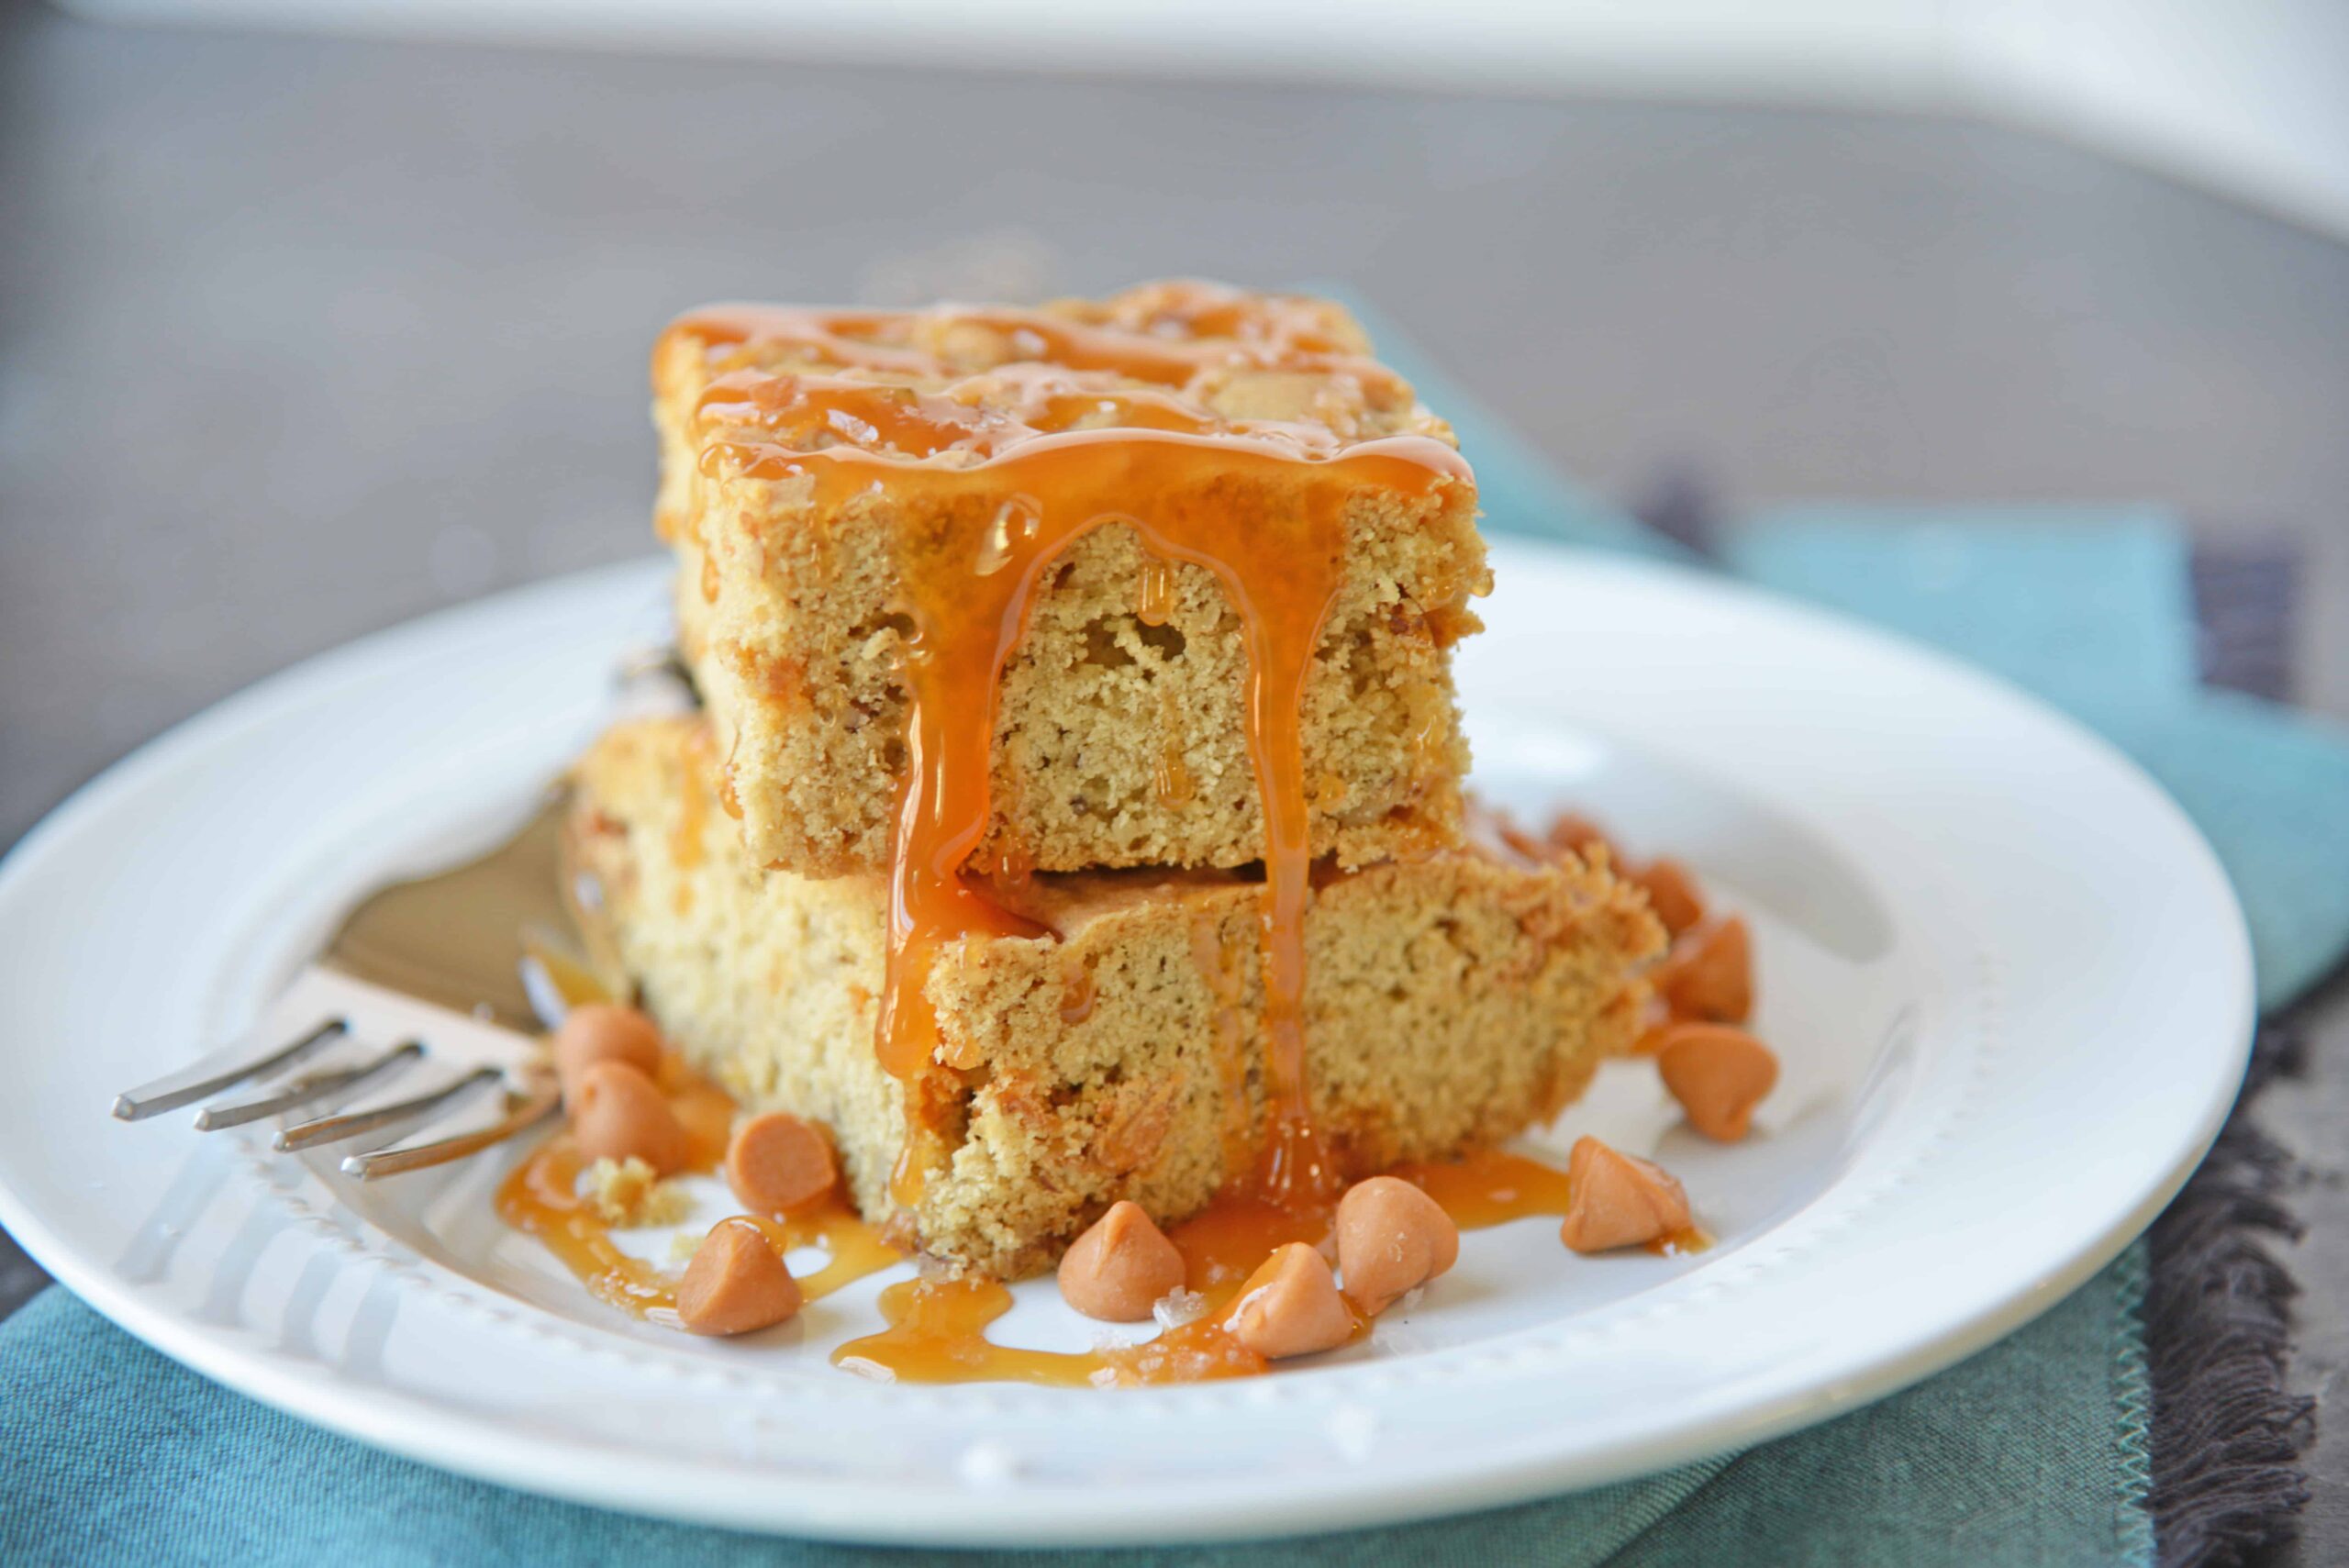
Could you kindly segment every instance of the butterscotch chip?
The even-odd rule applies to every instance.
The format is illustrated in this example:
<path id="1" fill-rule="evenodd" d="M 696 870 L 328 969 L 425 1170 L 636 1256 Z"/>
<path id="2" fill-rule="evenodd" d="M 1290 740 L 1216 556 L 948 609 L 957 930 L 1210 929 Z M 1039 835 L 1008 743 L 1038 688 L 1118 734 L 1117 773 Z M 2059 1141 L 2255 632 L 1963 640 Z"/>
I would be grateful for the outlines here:
<path id="1" fill-rule="evenodd" d="M 1120 1200 L 1071 1245 L 1059 1265 L 1058 1281 L 1062 1294 L 1072 1307 L 1088 1317 L 1106 1321 L 1140 1321 L 1152 1318 L 1154 1303 L 1184 1285 L 1186 1272 L 1181 1253 L 1137 1204 Z"/>
<path id="2" fill-rule="evenodd" d="M 756 1331 L 794 1317 L 802 1304 L 802 1290 L 761 1229 L 749 1220 L 732 1218 L 715 1226 L 696 1250 L 676 1290 L 676 1311 L 685 1329 L 697 1334 L 723 1336 Z"/>
<path id="3" fill-rule="evenodd" d="M 628 1063 L 650 1077 L 659 1073 L 663 1040 L 655 1022 L 637 1008 L 616 1004 L 590 1003 L 573 1007 L 551 1040 L 556 1074 L 566 1100 L 576 1095 L 580 1076 L 588 1066 L 597 1062 L 617 1061 Z"/>
<path id="4" fill-rule="evenodd" d="M 1650 906 L 1671 935 L 1676 938 L 1702 922 L 1706 910 L 1695 879 L 1677 861 L 1661 856 L 1641 869 L 1628 873 L 1629 879 L 1647 892 Z"/>
<path id="5" fill-rule="evenodd" d="M 1456 1261 L 1459 1248 L 1458 1229 L 1448 1214 L 1423 1189 L 1398 1178 L 1380 1175 L 1354 1184 L 1343 1196 L 1337 1210 L 1335 1230 L 1344 1294 L 1364 1315 L 1375 1316 L 1407 1292 L 1447 1272 Z"/>
<path id="6" fill-rule="evenodd" d="M 1692 933 L 1670 957 L 1656 977 L 1655 985 L 1675 1019 L 1732 1024 L 1743 1023 L 1751 1015 L 1753 1002 L 1752 948 L 1749 928 L 1742 917 L 1732 916 L 1708 929 Z"/>
<path id="7" fill-rule="evenodd" d="M 768 1112 L 747 1119 L 735 1129 L 724 1161 L 725 1174 L 734 1194 L 753 1212 L 778 1214 L 811 1206 L 831 1192 L 839 1180 L 838 1167 L 830 1139 L 820 1127 L 785 1112 Z"/>
<path id="8" fill-rule="evenodd" d="M 1355 1322 L 1327 1263 L 1313 1247 L 1300 1242 L 1283 1246 L 1246 1281 L 1229 1320 L 1230 1332 L 1246 1347 L 1271 1360 L 1335 1349 L 1352 1338 Z"/>
<path id="9" fill-rule="evenodd" d="M 1564 1244 L 1577 1252 L 1591 1253 L 1649 1242 L 1690 1228 L 1691 1217 L 1684 1188 L 1677 1180 L 1652 1162 L 1620 1151 L 1587 1135 L 1578 1140 L 1570 1152 L 1568 1169 L 1570 1200 L 1560 1231 Z"/>
<path id="10" fill-rule="evenodd" d="M 1743 1030 L 1722 1025 L 1681 1024 L 1671 1027 L 1657 1056 L 1660 1076 L 1692 1126 L 1708 1137 L 1725 1142 L 1741 1140 L 1749 1130 L 1753 1109 L 1776 1083 L 1777 1060 L 1766 1046 Z"/>
<path id="11" fill-rule="evenodd" d="M 673 1173 L 686 1163 L 687 1138 L 681 1122 L 661 1092 L 643 1073 L 624 1062 L 609 1061 L 590 1063 L 581 1074 L 578 1092 L 571 1106 L 573 1133 L 583 1157 L 590 1162 L 640 1160 L 660 1174 Z"/>

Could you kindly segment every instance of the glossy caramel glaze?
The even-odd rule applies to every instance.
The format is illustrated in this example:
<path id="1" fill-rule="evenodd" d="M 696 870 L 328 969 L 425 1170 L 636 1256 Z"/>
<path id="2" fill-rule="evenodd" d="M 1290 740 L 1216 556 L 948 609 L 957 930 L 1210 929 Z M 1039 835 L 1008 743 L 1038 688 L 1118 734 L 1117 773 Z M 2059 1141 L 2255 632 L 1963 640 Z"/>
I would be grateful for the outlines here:
<path id="1" fill-rule="evenodd" d="M 1055 1352 L 1003 1346 L 985 1338 L 985 1329 L 1013 1305 L 1010 1291 L 994 1281 L 974 1277 L 955 1281 L 904 1281 L 883 1291 L 880 1303 L 887 1329 L 845 1344 L 833 1352 L 834 1364 L 877 1380 L 929 1383 L 1012 1381 L 1066 1386 L 1119 1386 L 1186 1383 L 1261 1374 L 1271 1364 L 1230 1336 L 1218 1314 L 1164 1331 L 1144 1344 L 1080 1352 Z"/>
<path id="2" fill-rule="evenodd" d="M 941 1383 L 1013 1381 L 1067 1386 L 1127 1386 L 1185 1383 L 1262 1373 L 1272 1365 L 1233 1339 L 1227 1327 L 1242 1284 L 1278 1247 L 1296 1241 L 1321 1247 L 1330 1236 L 1332 1207 L 1286 1208 L 1253 1195 L 1230 1195 L 1167 1232 L 1186 1262 L 1186 1288 L 1198 1295 L 1200 1316 L 1142 1344 L 1078 1352 L 1044 1351 L 1000 1345 L 985 1337 L 988 1327 L 1010 1309 L 1013 1296 L 1004 1285 L 982 1278 L 902 1282 L 883 1291 L 881 1304 L 887 1329 L 841 1346 L 831 1359 L 850 1371 L 889 1381 Z M 1455 1162 L 1401 1166 L 1392 1173 L 1426 1189 L 1462 1230 L 1477 1229 L 1521 1218 L 1564 1216 L 1570 1192 L 1564 1172 L 1525 1156 L 1487 1150 Z M 1706 1250 L 1711 1239 L 1693 1229 L 1648 1244 L 1653 1254 L 1677 1256 Z M 1370 1333 L 1371 1320 L 1356 1316 L 1355 1340 Z"/>
<path id="3" fill-rule="evenodd" d="M 1126 1386 L 1186 1383 L 1262 1373 L 1271 1364 L 1234 1339 L 1228 1327 L 1243 1283 L 1280 1247 L 1294 1242 L 1324 1247 L 1330 1234 L 1334 1204 L 1287 1204 L 1236 1190 L 1168 1233 L 1186 1262 L 1186 1289 L 1196 1294 L 1197 1317 L 1139 1344 L 1070 1354 L 1000 1345 L 985 1330 L 1012 1306 L 1008 1289 L 986 1278 L 906 1280 L 884 1289 L 879 1302 L 887 1328 L 841 1346 L 831 1359 L 850 1371 L 886 1380 L 933 1383 L 1013 1381 L 1061 1385 Z M 582 1158 L 569 1133 L 557 1133 L 515 1168 L 497 1189 L 496 1209 L 508 1225 L 539 1237 L 599 1300 L 640 1317 L 674 1311 L 677 1273 L 623 1251 L 581 1187 Z M 1463 1230 L 1565 1212 L 1570 1194 L 1564 1173 L 1525 1156 L 1488 1150 L 1453 1163 L 1404 1165 L 1393 1173 L 1423 1187 Z M 825 1265 L 797 1279 L 805 1300 L 817 1300 L 905 1258 L 836 1195 L 821 1206 L 799 1213 L 751 1216 L 779 1256 L 818 1245 L 829 1255 Z M 670 1054 L 662 1062 L 660 1084 L 689 1136 L 691 1170 L 711 1172 L 723 1155 L 734 1107 L 726 1095 Z M 1648 1251 L 1669 1255 L 1702 1251 L 1710 1240 L 1693 1229 L 1651 1243 Z M 1370 1319 L 1356 1318 L 1355 1339 L 1370 1332 Z"/>
<path id="4" fill-rule="evenodd" d="M 537 1236 L 597 1299 L 639 1316 L 675 1307 L 676 1273 L 624 1252 L 611 1238 L 612 1228 L 579 1189 L 584 1162 L 574 1140 L 566 1130 L 553 1135 L 511 1171 L 498 1187 L 495 1203 L 500 1217 L 514 1228 Z M 825 1266 L 797 1279 L 804 1299 L 817 1299 L 902 1260 L 904 1254 L 887 1243 L 836 1194 L 820 1206 L 791 1215 L 751 1216 L 778 1254 L 818 1244 L 829 1253 Z M 663 1058 L 659 1084 L 688 1134 L 688 1171 L 706 1173 L 716 1170 L 724 1154 L 734 1112 L 732 1100 L 671 1053 Z"/>
<path id="5" fill-rule="evenodd" d="M 1564 1171 L 1522 1155 L 1487 1149 L 1450 1163 L 1402 1165 L 1391 1173 L 1425 1189 L 1461 1229 L 1478 1229 L 1526 1218 L 1564 1217 L 1569 1208 L 1570 1185 Z M 1647 1251 L 1664 1256 L 1687 1255 L 1709 1250 L 1713 1238 L 1694 1227 L 1661 1237 L 1646 1245 Z"/>

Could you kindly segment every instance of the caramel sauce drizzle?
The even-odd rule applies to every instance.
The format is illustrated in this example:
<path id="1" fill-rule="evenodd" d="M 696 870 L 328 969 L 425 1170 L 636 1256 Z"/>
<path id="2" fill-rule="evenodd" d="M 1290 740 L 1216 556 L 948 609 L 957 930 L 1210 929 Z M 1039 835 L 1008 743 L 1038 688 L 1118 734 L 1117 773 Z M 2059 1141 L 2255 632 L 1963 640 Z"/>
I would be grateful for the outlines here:
<path id="1" fill-rule="evenodd" d="M 1154 798 L 1163 805 L 1176 806 L 1187 803 L 1196 796 L 1196 786 L 1178 740 L 1172 734 L 1163 744 L 1153 766 L 1152 789 Z M 1170 716 L 1168 721 L 1170 726 L 1176 721 Z"/>
<path id="2" fill-rule="evenodd" d="M 906 1382 L 1018 1381 L 1067 1386 L 1130 1386 L 1179 1384 L 1264 1373 L 1271 1363 L 1231 1336 L 1228 1326 L 1244 1282 L 1278 1245 L 1299 1240 L 1317 1244 L 1328 1235 L 1330 1210 L 1324 1206 L 1308 1215 L 1253 1196 L 1228 1195 L 1168 1233 L 1186 1262 L 1186 1287 L 1202 1296 L 1201 1315 L 1141 1343 L 1071 1354 L 1006 1347 L 985 1338 L 985 1329 L 1009 1310 L 1013 1299 L 1005 1285 L 981 1278 L 904 1282 L 884 1290 L 880 1303 L 888 1329 L 841 1346 L 832 1355 L 833 1363 L 867 1376 Z M 1368 1334 L 1371 1320 L 1355 1314 L 1354 1340 Z"/>
<path id="3" fill-rule="evenodd" d="M 1144 624 L 1156 627 L 1164 625 L 1172 616 L 1175 593 L 1175 580 L 1172 565 L 1161 557 L 1152 556 L 1146 559 L 1137 597 L 1136 616 Z"/>
<path id="4" fill-rule="evenodd" d="M 1144 319 L 1099 325 L 1061 312 L 956 311 L 950 317 L 727 306 L 686 317 L 670 329 L 700 339 L 715 370 L 697 409 L 702 469 L 803 485 L 824 510 L 885 490 L 923 499 L 924 537 L 907 539 L 899 563 L 908 618 L 907 755 L 890 841 L 888 958 L 875 1044 L 882 1066 L 907 1085 L 907 1135 L 891 1190 L 900 1203 L 915 1202 L 934 1136 L 915 1080 L 941 1045 L 926 981 L 944 948 L 964 937 L 1042 935 L 966 877 L 965 865 L 990 822 L 991 756 L 1002 676 L 1053 562 L 1076 539 L 1109 521 L 1132 527 L 1156 564 L 1143 589 L 1145 617 L 1171 609 L 1173 564 L 1196 564 L 1214 573 L 1241 622 L 1248 662 L 1246 738 L 1264 818 L 1266 875 L 1259 940 L 1264 976 L 1266 1129 L 1253 1184 L 1275 1202 L 1310 1208 L 1341 1178 L 1312 1118 L 1303 1051 L 1304 917 L 1311 898 L 1308 797 L 1299 732 L 1304 687 L 1342 576 L 1348 499 L 1367 488 L 1418 495 L 1469 474 L 1456 450 L 1430 435 L 1349 442 L 1322 423 L 1220 418 L 1200 393 L 1202 379 L 1234 365 L 1346 375 L 1368 395 L 1406 396 L 1408 389 L 1375 361 L 1341 351 L 1324 314 L 1303 303 L 1169 285 L 1148 299 Z M 954 382 L 954 334 L 993 334 L 996 369 Z M 862 379 L 878 373 L 923 381 L 913 387 Z M 757 364 L 762 352 L 791 361 L 787 371 Z"/>
<path id="5" fill-rule="evenodd" d="M 1484 1150 L 1451 1162 L 1404 1164 L 1389 1173 L 1425 1189 L 1463 1230 L 1484 1229 L 1520 1218 L 1565 1216 L 1572 1194 L 1565 1173 L 1542 1162 L 1499 1150 Z M 1658 1256 L 1681 1256 L 1704 1251 L 1714 1243 L 1710 1234 L 1692 1226 L 1647 1242 L 1645 1250 Z"/>
<path id="6" fill-rule="evenodd" d="M 1282 1204 L 1258 1194 L 1232 1189 L 1168 1233 L 1186 1264 L 1186 1287 L 1201 1297 L 1199 1317 L 1140 1343 L 1071 1354 L 1001 1345 L 985 1333 L 1013 1305 L 1008 1288 L 985 1277 L 907 1280 L 887 1286 L 878 1300 L 887 1328 L 840 1346 L 830 1359 L 849 1371 L 885 1380 L 930 1383 L 1009 1381 L 1071 1386 L 1130 1386 L 1180 1384 L 1264 1373 L 1270 1363 L 1233 1338 L 1227 1328 L 1243 1283 L 1279 1247 L 1295 1241 L 1323 1247 L 1330 1239 L 1335 1201 Z M 495 1207 L 507 1224 L 538 1237 L 598 1300 L 640 1318 L 674 1308 L 677 1273 L 625 1252 L 611 1238 L 612 1227 L 579 1190 L 584 1162 L 566 1130 L 551 1137 L 501 1181 Z M 1571 1190 L 1563 1171 L 1522 1155 L 1485 1150 L 1457 1162 L 1400 1165 L 1391 1173 L 1423 1186 L 1464 1230 L 1565 1212 Z M 817 1300 L 905 1260 L 836 1193 L 818 1208 L 787 1214 L 750 1216 L 780 1257 L 813 1245 L 829 1252 L 824 1267 L 797 1277 L 804 1299 Z M 711 1173 L 723 1158 L 736 1106 L 730 1097 L 671 1051 L 662 1061 L 658 1083 L 688 1134 L 687 1171 Z M 573 1002 L 601 998 L 602 987 L 558 950 L 531 949 Z M 1693 1229 L 1649 1244 L 1651 1252 L 1678 1256 L 1706 1249 L 1711 1239 Z M 1194 940 L 1219 951 L 1212 924 L 1202 920 Z M 1356 1314 L 1354 1341 L 1368 1336 L 1372 1323 Z M 1244 1118 L 1232 1132 L 1245 1140 Z"/>
<path id="7" fill-rule="evenodd" d="M 599 1300 L 639 1317 L 675 1307 L 676 1274 L 620 1249 L 611 1237 L 613 1227 L 578 1189 L 584 1163 L 574 1139 L 565 1130 L 550 1138 L 505 1176 L 495 1194 L 495 1210 L 507 1224 L 538 1238 Z M 837 1193 L 817 1208 L 781 1216 L 750 1215 L 779 1255 L 815 1244 L 830 1254 L 824 1267 L 798 1278 L 804 1299 L 814 1300 L 904 1260 L 904 1253 L 889 1245 Z M 688 1135 L 687 1172 L 707 1173 L 716 1170 L 724 1154 L 735 1109 L 732 1100 L 672 1053 L 663 1060 L 659 1084 Z"/>
<path id="8" fill-rule="evenodd" d="M 796 359 L 839 369 L 936 379 L 977 355 L 986 361 L 1049 366 L 1063 371 L 1108 373 L 1130 381 L 1179 389 L 1196 383 L 1202 372 L 1231 364 L 1349 377 L 1367 391 L 1394 400 L 1408 397 L 1408 386 L 1393 372 L 1330 332 L 1327 307 L 1305 298 L 1241 294 L 1204 285 L 1174 284 L 1158 289 L 1152 312 L 1055 307 L 1045 310 L 960 307 L 931 313 L 856 311 L 750 304 L 718 305 L 686 314 L 671 329 L 702 341 L 716 361 L 751 346 L 783 347 Z"/>
<path id="9" fill-rule="evenodd" d="M 1263 1373 L 1271 1364 L 1233 1338 L 1227 1328 L 1243 1283 L 1276 1247 L 1297 1241 L 1319 1246 L 1329 1239 L 1332 1208 L 1326 1206 L 1304 1212 L 1248 1195 L 1229 1194 L 1168 1233 L 1186 1262 L 1186 1288 L 1204 1297 L 1202 1316 L 1139 1344 L 1073 1353 L 1008 1347 L 986 1338 L 986 1329 L 1011 1309 L 1012 1294 L 999 1283 L 981 1278 L 905 1281 L 885 1289 L 879 1301 L 887 1329 L 841 1345 L 830 1359 L 844 1369 L 885 1381 L 936 1383 L 1011 1381 L 1063 1386 L 1129 1386 L 1171 1385 Z M 1464 1231 L 1523 1218 L 1564 1216 L 1570 1192 L 1564 1172 L 1525 1156 L 1486 1150 L 1455 1162 L 1408 1164 L 1390 1173 L 1423 1186 Z M 1676 1257 L 1706 1250 L 1711 1238 L 1692 1229 L 1649 1243 L 1651 1253 Z M 1370 1320 L 1356 1314 L 1354 1343 L 1370 1333 Z"/>
<path id="10" fill-rule="evenodd" d="M 1006 1346 L 986 1339 L 985 1329 L 1011 1308 L 1011 1292 L 996 1282 L 975 1276 L 945 1282 L 907 1281 L 885 1288 L 879 1302 L 888 1327 L 882 1332 L 845 1343 L 832 1353 L 833 1364 L 877 1380 L 929 1383 L 1012 1381 L 1063 1386 L 1125 1386 L 1189 1383 L 1264 1373 L 1271 1363 L 1230 1336 L 1219 1314 L 1165 1330 L 1146 1343 L 1080 1352 L 1057 1352 Z"/>
<path id="11" fill-rule="evenodd" d="M 1008 1288 L 985 1277 L 906 1280 L 885 1287 L 878 1300 L 886 1329 L 841 1345 L 832 1362 L 863 1376 L 912 1383 L 1020 1382 L 1065 1386 L 1160 1385 L 1262 1374 L 1270 1363 L 1233 1338 L 1227 1328 L 1242 1284 L 1279 1246 L 1298 1241 L 1319 1247 L 1329 1240 L 1333 1205 L 1293 1208 L 1246 1194 L 1229 1194 L 1168 1233 L 1186 1262 L 1186 1286 L 1202 1298 L 1200 1316 L 1141 1343 L 1074 1353 L 1001 1345 L 985 1333 L 1013 1305 Z M 640 1318 L 675 1307 L 676 1274 L 623 1251 L 611 1240 L 611 1227 L 578 1190 L 582 1159 L 569 1133 L 558 1133 L 507 1174 L 496 1195 L 497 1212 L 510 1226 L 537 1236 L 597 1299 Z M 1392 1173 L 1424 1187 L 1464 1230 L 1564 1213 L 1570 1194 L 1564 1173 L 1525 1156 L 1487 1150 L 1455 1162 L 1400 1165 Z M 779 1256 L 817 1244 L 830 1254 L 825 1266 L 798 1278 L 804 1299 L 817 1300 L 905 1259 L 837 1195 L 814 1211 L 752 1217 Z M 693 1170 L 712 1170 L 722 1154 L 732 1102 L 673 1058 L 663 1067 L 662 1084 L 690 1135 Z M 1650 1252 L 1675 1257 L 1704 1251 L 1711 1238 L 1693 1229 L 1648 1244 Z M 1370 1320 L 1356 1316 L 1355 1341 L 1370 1333 Z"/>

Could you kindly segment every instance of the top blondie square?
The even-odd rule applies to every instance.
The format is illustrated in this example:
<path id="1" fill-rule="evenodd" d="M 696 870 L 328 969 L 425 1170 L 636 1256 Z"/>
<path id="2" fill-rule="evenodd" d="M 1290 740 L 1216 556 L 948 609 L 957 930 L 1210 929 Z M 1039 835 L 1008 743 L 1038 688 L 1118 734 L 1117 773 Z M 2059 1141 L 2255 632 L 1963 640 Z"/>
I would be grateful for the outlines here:
<path id="1" fill-rule="evenodd" d="M 1266 859 L 1265 796 L 1273 795 L 1277 833 L 1349 868 L 1459 843 L 1466 752 L 1453 690 L 1450 647 L 1480 626 L 1467 602 L 1490 588 L 1472 476 L 1447 426 L 1375 358 L 1359 324 L 1333 302 L 1175 282 L 1027 309 L 945 306 L 912 312 L 718 306 L 683 316 L 658 339 L 651 370 L 662 468 L 656 524 L 677 552 L 680 642 L 711 717 L 726 809 L 738 817 L 755 862 L 802 875 L 829 876 L 885 867 L 910 769 L 931 793 L 973 787 L 964 864 L 984 874 L 1152 865 L 1234 867 Z"/>

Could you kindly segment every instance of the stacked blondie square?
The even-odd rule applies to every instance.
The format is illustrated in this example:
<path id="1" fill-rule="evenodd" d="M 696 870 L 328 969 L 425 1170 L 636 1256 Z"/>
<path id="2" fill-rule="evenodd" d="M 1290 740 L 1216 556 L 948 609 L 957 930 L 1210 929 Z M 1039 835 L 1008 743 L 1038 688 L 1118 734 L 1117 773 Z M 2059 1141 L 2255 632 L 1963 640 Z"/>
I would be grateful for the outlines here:
<path id="1" fill-rule="evenodd" d="M 603 951 L 682 1051 L 747 1105 L 824 1122 L 863 1215 L 949 1264 L 1010 1278 L 1038 1271 L 1119 1198 L 1170 1224 L 1231 1193 L 1310 1207 L 1353 1176 L 1496 1142 L 1555 1113 L 1635 1031 L 1662 929 L 1605 862 L 1491 829 L 1462 794 L 1466 760 L 1449 664 L 1488 582 L 1471 473 L 1450 436 L 1334 304 L 1179 283 L 1024 310 L 945 306 L 908 313 L 713 307 L 674 323 L 652 359 L 662 470 L 656 526 L 676 553 L 678 634 L 702 710 L 614 728 L 579 765 L 567 841 Z"/>

